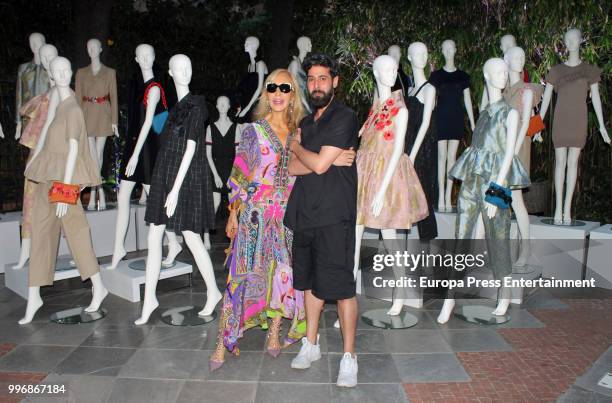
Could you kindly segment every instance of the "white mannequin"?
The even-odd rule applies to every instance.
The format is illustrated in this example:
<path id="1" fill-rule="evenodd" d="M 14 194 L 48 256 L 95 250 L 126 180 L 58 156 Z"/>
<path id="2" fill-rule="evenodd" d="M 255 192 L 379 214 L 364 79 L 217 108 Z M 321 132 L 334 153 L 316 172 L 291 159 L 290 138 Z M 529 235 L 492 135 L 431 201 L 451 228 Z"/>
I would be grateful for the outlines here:
<path id="1" fill-rule="evenodd" d="M 524 142 L 532 113 L 534 101 L 534 95 L 533 91 L 529 89 L 523 90 L 522 103 L 523 108 L 520 112 L 520 122 L 515 149 L 515 154 L 518 154 Z M 516 217 L 518 229 L 522 240 L 530 240 L 530 224 L 527 210 L 522 195 L 522 189 L 512 190 L 512 208 Z M 505 52 L 504 59 L 509 68 L 509 78 L 508 87 L 509 87 L 523 80 L 523 69 L 525 62 L 525 54 L 521 47 L 512 47 Z M 521 252 L 518 259 L 514 265 L 521 267 L 525 265 L 528 257 L 529 249 L 526 247 L 529 243 L 521 243 L 524 247 L 521 248 Z"/>
<path id="2" fill-rule="evenodd" d="M 49 73 L 50 62 L 58 56 L 58 52 L 55 46 L 49 44 L 45 44 L 40 48 L 39 53 L 40 57 L 39 58 L 44 69 Z M 22 238 L 20 253 L 19 259 L 17 264 L 12 269 L 19 269 L 23 268 L 25 264 L 28 260 L 30 255 L 31 239 L 29 238 Z M 48 97 L 52 91 L 55 84 L 53 80 L 49 74 L 50 88 L 47 93 Z M 21 127 L 19 124 L 19 128 L 21 131 Z"/>
<path id="3" fill-rule="evenodd" d="M 435 105 L 436 91 L 434 86 L 429 83 L 416 96 L 424 106 L 422 123 L 417 134 L 415 141 L 409 156 L 412 164 L 414 164 L 420 147 L 428 130 L 431 121 L 433 109 Z M 413 42 L 408 49 L 408 59 L 411 64 L 413 74 L 414 84 L 411 95 L 427 81 L 424 69 L 427 65 L 428 53 L 426 45 L 420 42 Z"/>
<path id="4" fill-rule="evenodd" d="M 249 112 L 251 108 L 257 101 L 263 88 L 264 76 L 269 72 L 264 61 L 255 61 L 260 43 L 257 37 L 251 36 L 246 38 L 244 48 L 245 52 L 249 54 L 250 60 L 250 64 L 247 72 L 257 72 L 258 76 L 258 87 L 248 105 L 242 109 L 238 115 L 238 117 L 244 117 Z"/>
<path id="5" fill-rule="evenodd" d="M 62 57 L 57 57 L 50 63 L 50 72 L 55 82 L 54 90 L 52 90 L 51 99 L 49 106 L 49 114 L 44 126 L 36 148 L 36 152 L 32 159 L 33 160 L 37 157 L 44 144 L 48 129 L 54 117 L 58 104 L 73 94 L 70 85 L 72 74 L 71 64 L 68 60 Z M 28 287 L 28 298 L 25 316 L 18 323 L 22 325 L 30 323 L 37 311 L 43 304 L 40 294 L 40 287 Z M 100 305 L 108 293 L 102 282 L 100 273 L 91 276 L 92 288 L 92 299 L 90 305 L 84 310 L 88 312 L 94 312 L 98 310 Z M 65 174 L 63 179 L 63 183 L 71 183 L 78 152 L 78 141 L 75 139 L 70 139 L 69 144 L 69 152 L 66 161 Z M 62 217 L 66 214 L 68 207 L 67 203 L 57 203 L 56 212 L 57 217 Z"/>
<path id="6" fill-rule="evenodd" d="M 452 178 L 447 178 L 448 173 L 456 161 L 456 156 L 459 143 L 459 140 L 440 140 L 438 143 L 438 185 L 439 191 L 438 208 L 440 212 L 452 208 L 451 197 L 453 182 Z M 456 52 L 456 46 L 453 40 L 447 39 L 442 44 L 442 51 L 445 61 L 444 70 L 450 73 L 457 70 L 454 60 Z M 464 103 L 472 132 L 475 127 L 470 89 L 466 88 L 463 92 L 464 98 Z"/>
<path id="7" fill-rule="evenodd" d="M 46 44 L 46 40 L 43 34 L 36 32 L 30 34 L 29 39 L 29 45 L 33 55 L 33 62 L 37 65 L 41 65 L 40 50 L 42 46 Z M 16 117 L 17 123 L 15 133 L 15 139 L 17 140 L 20 138 L 22 129 L 22 124 L 18 108 L 22 105 L 18 105 L 16 112 Z M 2 130 L 0 125 L 0 134 L 2 134 Z"/>
<path id="8" fill-rule="evenodd" d="M 126 254 L 124 242 L 129 222 L 130 202 L 130 197 L 136 182 L 123 179 L 120 183 L 119 192 L 117 198 L 118 208 L 115 239 L 113 256 L 111 264 L 108 268 L 115 269 L 120 261 Z M 154 86 L 149 90 L 147 98 L 147 106 L 145 114 L 145 118 L 133 153 L 126 167 L 126 177 L 132 176 L 136 169 L 140 153 L 151 128 L 156 107 L 160 100 L 161 94 L 159 88 Z M 144 82 L 146 82 L 154 77 L 153 70 L 153 65 L 155 58 L 154 48 L 147 44 L 139 44 L 135 51 L 135 60 L 139 64 Z M 170 267 L 174 262 L 175 257 L 181 252 L 182 248 L 174 232 L 166 231 L 169 242 L 168 257 L 161 263 L 165 267 Z M 143 193 L 148 193 L 150 185 L 143 185 Z"/>
<path id="9" fill-rule="evenodd" d="M 395 61 L 399 69 L 399 64 L 401 61 L 401 48 L 397 45 L 392 45 L 388 48 L 387 55 L 391 57 L 395 60 Z"/>
<path id="10" fill-rule="evenodd" d="M 145 293 L 141 317 L 135 321 L 136 325 L 146 324 L 151 314 L 159 305 L 155 294 L 161 266 L 161 246 L 165 225 L 150 224 L 148 238 L 148 255 L 146 264 L 145 285 Z M 212 314 L 215 307 L 222 297 L 216 285 L 212 262 L 201 239 L 200 235 L 191 231 L 182 231 L 185 241 L 193 256 L 197 266 L 204 279 L 207 289 L 207 298 L 206 303 L 199 315 L 208 316 Z M 172 57 L 169 62 L 169 74 L 173 78 L 177 94 L 178 101 L 182 100 L 189 92 L 189 85 L 192 75 L 192 68 L 191 61 L 186 55 L 178 54 Z M 182 183 L 186 175 L 195 152 L 196 144 L 194 140 L 187 140 L 186 150 L 181 162 L 178 173 L 173 186 L 167 197 L 165 205 L 167 217 L 171 217 L 174 213 Z"/>
<path id="11" fill-rule="evenodd" d="M 102 47 L 101 43 L 98 39 L 92 38 L 87 43 L 87 51 L 91 61 L 91 66 L 94 76 L 100 71 L 101 67 L 100 55 L 102 51 Z M 106 138 L 105 136 L 101 137 L 89 137 L 90 150 L 95 161 L 101 170 L 103 159 L 103 155 Z M 88 205 L 88 210 L 96 210 L 96 189 L 94 186 L 91 190 L 90 199 Z M 105 195 L 102 184 L 99 187 L 99 209 L 106 209 Z M 117 124 L 111 124 L 112 130 L 115 136 L 119 136 Z"/>
<path id="12" fill-rule="evenodd" d="M 489 100 L 493 103 L 502 99 L 502 91 L 506 86 L 508 79 L 508 66 L 502 59 L 496 58 L 488 60 L 483 67 L 483 71 L 489 96 Z M 507 131 L 505 152 L 503 160 L 495 182 L 501 185 L 505 184 L 506 176 L 510 170 L 515 152 L 516 142 L 519 125 L 519 112 L 513 109 L 508 114 L 505 125 Z M 510 303 L 510 289 L 505 287 L 501 287 L 497 307 L 492 313 L 495 315 L 504 315 L 506 312 Z M 438 323 L 443 324 L 449 320 L 455 305 L 455 300 L 446 298 L 440 313 L 437 319 Z M 494 217 L 497 212 L 498 207 L 487 202 L 486 209 L 487 216 L 490 218 Z M 476 225 L 474 239 L 484 239 L 484 229 L 482 225 Z"/>
<path id="13" fill-rule="evenodd" d="M 502 36 L 500 40 L 500 48 L 502 52 L 502 55 L 505 55 L 506 51 L 512 48 L 517 46 L 516 38 L 512 34 L 507 34 Z M 482 112 L 487 106 L 489 104 L 488 95 L 486 91 L 486 85 L 484 91 L 483 89 L 483 93 L 480 105 L 479 111 Z"/>
<path id="14" fill-rule="evenodd" d="M 404 142 L 408 119 L 408 111 L 406 107 L 402 107 L 399 111 L 395 119 L 395 128 L 393 148 L 393 152 L 389 159 L 383 179 L 370 207 L 374 216 L 378 216 L 382 210 L 385 203 L 385 194 L 398 165 L 399 161 L 404 149 Z M 373 64 L 373 71 L 377 86 L 380 102 L 385 102 L 391 95 L 391 88 L 395 83 L 397 76 L 398 65 L 392 57 L 387 55 L 383 55 L 376 58 Z M 356 278 L 359 267 L 360 255 L 360 250 L 363 234 L 365 229 L 364 225 L 356 225 L 356 238 L 354 268 L 354 274 Z M 390 315 L 399 315 L 404 304 L 405 300 L 400 298 L 394 298 L 392 307 L 387 313 Z M 392 241 L 396 239 L 396 229 L 381 229 L 383 241 Z"/>
<path id="15" fill-rule="evenodd" d="M 307 54 L 312 51 L 312 44 L 310 38 L 306 36 L 302 36 L 297 39 L 297 47 L 299 51 L 298 56 L 293 58 L 288 67 L 288 70 L 292 73 L 294 77 L 299 78 L 299 72 L 301 69 L 301 64 L 304 60 Z M 307 101 L 307 97 L 303 97 L 303 102 L 304 106 L 308 112 L 311 112 L 310 106 Z"/>
<path id="16" fill-rule="evenodd" d="M 555 151 L 555 202 L 554 223 L 558 225 L 564 224 L 567 225 L 572 222 L 571 213 L 571 203 L 577 179 L 578 162 L 581 149 L 577 147 L 557 147 Z M 566 32 L 564 38 L 565 44 L 569 53 L 569 57 L 564 63 L 568 66 L 573 67 L 578 65 L 583 62 L 580 58 L 580 46 L 583 40 L 581 31 L 577 29 L 571 29 Z M 600 133 L 605 143 L 610 144 L 610 138 L 605 127 L 604 119 L 598 83 L 590 84 L 590 90 L 592 105 L 598 120 Z M 540 114 L 543 120 L 552 99 L 553 88 L 552 84 L 547 83 L 545 89 Z M 563 197 L 563 185 L 566 181 L 566 187 L 565 200 Z M 541 138 L 539 132 L 533 140 L 539 141 Z M 566 174 L 566 165 L 567 167 L 567 177 Z"/>

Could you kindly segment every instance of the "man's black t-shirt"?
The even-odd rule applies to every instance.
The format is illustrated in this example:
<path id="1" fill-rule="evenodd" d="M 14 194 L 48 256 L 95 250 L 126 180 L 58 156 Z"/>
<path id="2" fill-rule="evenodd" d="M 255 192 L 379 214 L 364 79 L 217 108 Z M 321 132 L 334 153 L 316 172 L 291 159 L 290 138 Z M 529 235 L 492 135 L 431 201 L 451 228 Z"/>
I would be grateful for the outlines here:
<path id="1" fill-rule="evenodd" d="M 338 167 L 333 165 L 324 173 L 320 175 L 313 173 L 297 177 L 287 205 L 284 222 L 287 227 L 295 231 L 326 226 L 339 223 L 347 220 L 354 221 L 356 217 L 357 175 L 356 164 L 349 167 Z M 314 120 L 314 112 L 303 119 L 300 125 L 301 130 L 302 146 L 311 152 L 319 153 L 322 146 L 331 146 L 343 149 L 348 149 L 352 147 L 357 150 L 359 124 L 355 112 L 341 103 L 333 99 L 318 120 Z"/>

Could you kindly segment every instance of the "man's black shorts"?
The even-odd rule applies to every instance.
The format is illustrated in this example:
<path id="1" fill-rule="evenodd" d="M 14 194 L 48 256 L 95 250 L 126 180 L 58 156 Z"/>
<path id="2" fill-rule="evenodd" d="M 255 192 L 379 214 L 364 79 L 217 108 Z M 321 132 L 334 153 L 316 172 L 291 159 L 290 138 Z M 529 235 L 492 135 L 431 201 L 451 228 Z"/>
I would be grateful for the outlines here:
<path id="1" fill-rule="evenodd" d="M 312 290 L 313 295 L 320 299 L 333 300 L 340 300 L 355 297 L 356 289 L 356 284 L 353 273 L 355 241 L 355 221 L 345 221 L 340 223 L 316 228 L 295 231 L 293 235 L 292 257 L 293 263 L 293 285 L 295 289 L 304 291 Z"/>

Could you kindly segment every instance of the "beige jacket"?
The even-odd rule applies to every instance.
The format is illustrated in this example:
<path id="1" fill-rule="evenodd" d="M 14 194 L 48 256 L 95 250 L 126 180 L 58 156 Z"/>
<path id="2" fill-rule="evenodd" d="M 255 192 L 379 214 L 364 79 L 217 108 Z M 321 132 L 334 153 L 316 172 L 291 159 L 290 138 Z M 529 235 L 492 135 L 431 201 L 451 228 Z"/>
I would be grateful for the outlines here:
<path id="1" fill-rule="evenodd" d="M 77 101 L 82 108 L 85 119 L 88 137 L 103 137 L 113 135 L 111 124 L 118 124 L 118 106 L 117 93 L 116 74 L 115 70 L 102 64 L 99 72 L 94 76 L 91 65 L 78 70 L 76 75 L 75 94 Z M 100 102 L 92 102 L 86 99 L 96 98 L 101 99 L 105 97 L 109 98 Z"/>

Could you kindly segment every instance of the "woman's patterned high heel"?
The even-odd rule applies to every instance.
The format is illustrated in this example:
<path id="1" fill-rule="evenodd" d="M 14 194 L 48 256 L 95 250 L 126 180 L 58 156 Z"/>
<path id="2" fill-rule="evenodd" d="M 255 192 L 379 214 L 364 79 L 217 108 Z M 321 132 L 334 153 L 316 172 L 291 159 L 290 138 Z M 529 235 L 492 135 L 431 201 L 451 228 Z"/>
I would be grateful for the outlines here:
<path id="1" fill-rule="evenodd" d="M 267 336 L 268 342 L 267 351 L 272 357 L 276 358 L 280 353 L 281 347 L 279 339 L 279 335 L 281 326 L 281 317 L 279 316 L 274 318 L 271 325 Z"/>

